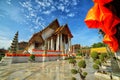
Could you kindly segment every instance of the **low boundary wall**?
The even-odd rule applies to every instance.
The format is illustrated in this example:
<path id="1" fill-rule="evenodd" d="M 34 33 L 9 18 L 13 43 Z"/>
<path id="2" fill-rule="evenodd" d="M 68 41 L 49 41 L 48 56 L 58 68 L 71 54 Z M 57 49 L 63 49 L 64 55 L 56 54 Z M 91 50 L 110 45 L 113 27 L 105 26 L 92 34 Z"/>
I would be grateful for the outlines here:
<path id="1" fill-rule="evenodd" d="M 29 59 L 30 55 L 35 55 L 35 60 L 36 62 L 49 61 L 54 61 L 58 59 L 63 58 L 69 56 L 67 54 L 20 54 L 10 53 L 6 53 L 6 56 L 11 57 L 12 57 L 12 63 L 24 63 L 29 61 Z"/>

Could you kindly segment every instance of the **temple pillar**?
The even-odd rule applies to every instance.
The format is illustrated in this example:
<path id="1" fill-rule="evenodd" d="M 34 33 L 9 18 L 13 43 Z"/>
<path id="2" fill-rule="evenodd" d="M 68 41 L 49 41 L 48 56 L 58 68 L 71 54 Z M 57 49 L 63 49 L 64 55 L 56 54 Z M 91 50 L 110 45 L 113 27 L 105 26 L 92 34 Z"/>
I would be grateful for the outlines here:
<path id="1" fill-rule="evenodd" d="M 65 54 L 66 52 L 66 43 L 65 36 L 62 38 L 64 38 L 63 41 L 63 50 Z"/>
<path id="2" fill-rule="evenodd" d="M 53 38 L 51 38 L 51 50 L 54 50 Z"/>
<path id="3" fill-rule="evenodd" d="M 50 47 L 50 41 L 48 39 L 48 47 L 47 47 L 49 51 Z"/>
<path id="4" fill-rule="evenodd" d="M 68 37 L 68 49 L 70 52 L 71 44 L 71 39 L 72 38 Z"/>
<path id="5" fill-rule="evenodd" d="M 60 49 L 62 52 L 63 48 L 63 44 L 62 37 L 62 33 L 60 36 Z"/>
<path id="6" fill-rule="evenodd" d="M 56 50 L 59 50 L 60 39 L 58 38 L 60 38 L 58 33 L 56 43 Z"/>

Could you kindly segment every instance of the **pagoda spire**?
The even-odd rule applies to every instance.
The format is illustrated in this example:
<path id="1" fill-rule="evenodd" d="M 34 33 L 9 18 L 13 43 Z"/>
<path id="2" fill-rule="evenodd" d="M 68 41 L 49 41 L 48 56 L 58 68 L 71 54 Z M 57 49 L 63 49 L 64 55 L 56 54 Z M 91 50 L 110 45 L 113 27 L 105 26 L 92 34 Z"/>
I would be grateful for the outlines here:
<path id="1" fill-rule="evenodd" d="M 11 44 L 10 51 L 10 53 L 17 53 L 18 49 L 18 30 L 15 35 Z"/>

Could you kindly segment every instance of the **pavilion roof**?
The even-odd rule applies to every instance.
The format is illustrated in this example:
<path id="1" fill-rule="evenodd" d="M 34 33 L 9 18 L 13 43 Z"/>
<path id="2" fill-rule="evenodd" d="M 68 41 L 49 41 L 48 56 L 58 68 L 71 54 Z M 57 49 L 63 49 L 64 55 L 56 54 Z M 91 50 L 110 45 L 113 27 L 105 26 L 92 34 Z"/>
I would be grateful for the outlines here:
<path id="1" fill-rule="evenodd" d="M 56 19 L 51 23 L 44 29 L 39 32 L 38 32 L 34 34 L 33 35 L 29 41 L 29 45 L 32 43 L 36 42 L 43 43 L 44 41 L 42 37 L 42 33 L 48 29 L 49 29 L 49 28 L 54 30 L 56 32 L 54 32 L 52 36 L 49 36 L 52 37 L 54 35 L 56 35 L 60 33 L 66 34 L 67 35 L 72 38 L 73 36 L 70 31 L 67 24 L 63 26 L 60 27 L 59 23 L 57 19 Z"/>

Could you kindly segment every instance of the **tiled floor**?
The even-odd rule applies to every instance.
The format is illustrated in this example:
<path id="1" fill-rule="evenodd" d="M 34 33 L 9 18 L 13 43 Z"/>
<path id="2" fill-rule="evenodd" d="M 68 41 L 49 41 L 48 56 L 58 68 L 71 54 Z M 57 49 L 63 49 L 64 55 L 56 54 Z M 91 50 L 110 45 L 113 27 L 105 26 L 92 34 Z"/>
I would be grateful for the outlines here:
<path id="1" fill-rule="evenodd" d="M 71 80 L 71 77 L 74 76 L 78 79 L 79 79 L 79 75 L 72 75 L 71 72 L 70 72 L 73 67 L 72 68 L 72 64 L 71 66 L 68 61 L 49 61 L 51 62 L 37 63 L 19 63 L 13 64 L 6 66 L 0 66 L 0 80 Z M 93 76 L 94 70 L 90 67 L 92 67 L 90 60 L 85 61 L 87 62 L 87 68 L 84 70 L 89 73 L 88 74 L 86 80 L 94 80 L 94 74 Z"/>

